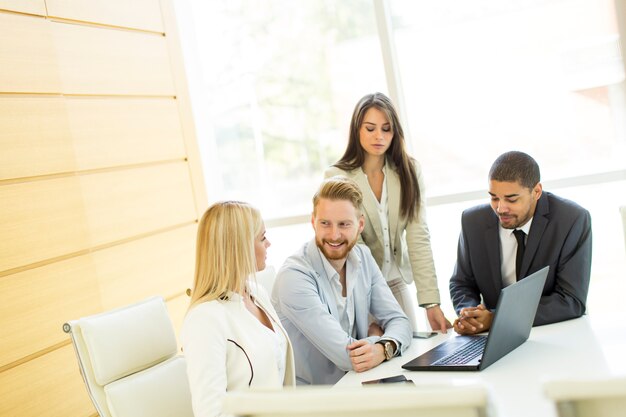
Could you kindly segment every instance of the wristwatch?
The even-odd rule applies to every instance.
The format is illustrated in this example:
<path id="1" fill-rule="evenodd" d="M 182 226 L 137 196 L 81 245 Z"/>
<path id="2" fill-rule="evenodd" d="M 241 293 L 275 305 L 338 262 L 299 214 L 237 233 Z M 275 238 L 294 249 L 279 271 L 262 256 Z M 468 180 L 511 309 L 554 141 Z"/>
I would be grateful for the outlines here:
<path id="1" fill-rule="evenodd" d="M 395 353 L 395 350 L 394 343 L 388 340 L 382 340 L 375 343 L 377 343 L 383 345 L 384 350 L 383 350 L 385 358 L 385 361 L 387 361 L 394 357 Z"/>
<path id="2" fill-rule="evenodd" d="M 427 310 L 438 306 L 441 304 L 435 303 L 429 303 L 431 304 L 427 304 L 423 305 L 423 309 L 424 308 Z"/>

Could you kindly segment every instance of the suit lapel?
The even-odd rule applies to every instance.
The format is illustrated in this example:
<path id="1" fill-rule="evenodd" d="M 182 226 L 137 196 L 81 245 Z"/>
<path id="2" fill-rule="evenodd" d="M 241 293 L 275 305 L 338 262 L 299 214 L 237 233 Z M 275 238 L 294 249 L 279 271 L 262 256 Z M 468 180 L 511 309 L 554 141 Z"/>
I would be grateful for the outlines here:
<path id="1" fill-rule="evenodd" d="M 521 278 L 526 276 L 530 268 L 531 263 L 538 249 L 542 237 L 549 222 L 548 218 L 549 210 L 549 206 L 546 194 L 544 192 L 538 201 L 527 240 L 520 274 Z"/>
<path id="2" fill-rule="evenodd" d="M 382 228 L 379 217 L 375 200 L 366 176 L 361 169 L 357 169 L 353 171 L 352 179 L 356 182 L 363 194 L 363 206 L 367 216 L 367 221 L 372 227 L 379 241 L 383 241 Z"/>
<path id="3" fill-rule="evenodd" d="M 496 290 L 498 293 L 502 288 L 501 261 L 500 252 L 500 241 L 498 224 L 498 219 L 494 214 L 488 217 L 490 219 L 484 234 L 484 240 L 487 251 L 491 272 Z"/>
<path id="4" fill-rule="evenodd" d="M 388 217 L 390 230 L 392 237 L 398 235 L 397 230 L 400 213 L 399 210 L 401 195 L 401 187 L 399 178 L 391 163 L 387 161 L 386 175 L 387 193 L 387 198 L 389 214 Z M 392 242 L 396 241 L 392 238 Z"/>

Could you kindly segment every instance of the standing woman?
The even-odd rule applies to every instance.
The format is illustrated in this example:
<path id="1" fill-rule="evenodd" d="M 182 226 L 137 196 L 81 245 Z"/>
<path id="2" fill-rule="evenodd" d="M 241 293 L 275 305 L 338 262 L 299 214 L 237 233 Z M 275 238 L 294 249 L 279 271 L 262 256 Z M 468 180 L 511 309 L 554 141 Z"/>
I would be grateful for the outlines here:
<path id="1" fill-rule="evenodd" d="M 253 280 L 255 272 L 265 269 L 267 248 L 271 245 L 265 236 L 264 224 L 258 210 L 245 203 L 232 201 L 215 203 L 204 214 L 198 225 L 195 275 L 189 309 L 184 320 L 181 337 L 191 392 L 194 417 L 211 417 L 221 415 L 221 399 L 226 391 L 246 389 L 250 387 L 274 388 L 286 385 L 295 385 L 293 354 L 291 344 L 263 287 L 257 286 Z"/>
<path id="2" fill-rule="evenodd" d="M 445 331 L 452 326 L 440 309 L 440 299 L 425 212 L 424 187 L 419 163 L 408 155 L 405 149 L 404 135 L 395 109 L 389 98 L 380 92 L 364 96 L 357 104 L 351 119 L 348 144 L 344 154 L 338 162 L 326 170 L 325 177 L 340 175 L 353 179 L 359 186 L 363 194 L 363 213 L 366 218 L 365 226 L 360 238 L 370 249 L 396 299 L 409 318 L 414 330 L 417 330 L 415 300 L 407 284 L 414 280 L 420 306 L 426 309 L 428 319 L 431 329 Z"/>

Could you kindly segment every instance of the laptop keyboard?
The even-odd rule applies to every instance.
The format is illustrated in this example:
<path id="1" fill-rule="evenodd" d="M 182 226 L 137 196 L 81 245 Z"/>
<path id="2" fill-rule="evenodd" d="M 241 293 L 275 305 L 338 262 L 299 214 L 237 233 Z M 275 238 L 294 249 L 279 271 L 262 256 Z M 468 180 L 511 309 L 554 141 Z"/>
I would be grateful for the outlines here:
<path id="1" fill-rule="evenodd" d="M 475 337 L 470 341 L 457 350 L 446 356 L 445 356 L 433 363 L 433 365 L 452 365 L 467 364 L 483 353 L 487 338 L 485 337 Z"/>

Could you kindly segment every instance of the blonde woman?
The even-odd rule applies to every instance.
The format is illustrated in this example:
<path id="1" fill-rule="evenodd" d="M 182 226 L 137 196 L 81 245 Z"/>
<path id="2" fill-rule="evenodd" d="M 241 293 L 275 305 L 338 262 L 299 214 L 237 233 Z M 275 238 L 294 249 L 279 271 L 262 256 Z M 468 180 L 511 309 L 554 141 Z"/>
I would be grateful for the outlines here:
<path id="1" fill-rule="evenodd" d="M 255 272 L 265 269 L 266 253 L 270 243 L 265 236 L 264 224 L 258 210 L 243 202 L 228 201 L 214 204 L 204 214 L 198 225 L 195 276 L 189 309 L 184 321 L 181 336 L 183 349 L 187 362 L 187 369 L 195 417 L 221 416 L 221 398 L 226 391 L 246 389 L 250 387 L 272 388 L 295 384 L 293 354 L 291 344 L 264 289 L 256 285 L 253 279 Z"/>

